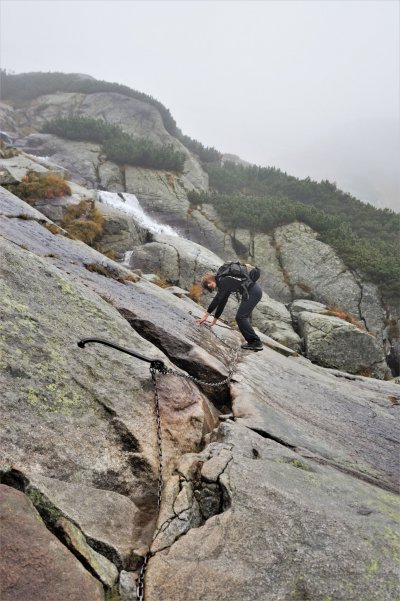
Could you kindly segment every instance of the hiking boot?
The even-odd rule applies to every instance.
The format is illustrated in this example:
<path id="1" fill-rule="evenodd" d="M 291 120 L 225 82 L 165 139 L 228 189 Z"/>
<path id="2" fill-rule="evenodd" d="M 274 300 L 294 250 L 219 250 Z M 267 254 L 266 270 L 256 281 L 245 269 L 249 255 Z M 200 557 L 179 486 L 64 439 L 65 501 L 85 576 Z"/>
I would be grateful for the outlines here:
<path id="1" fill-rule="evenodd" d="M 245 350 L 259 351 L 263 350 L 263 344 L 260 342 L 253 342 L 251 343 L 246 343 L 241 345 L 241 348 Z"/>

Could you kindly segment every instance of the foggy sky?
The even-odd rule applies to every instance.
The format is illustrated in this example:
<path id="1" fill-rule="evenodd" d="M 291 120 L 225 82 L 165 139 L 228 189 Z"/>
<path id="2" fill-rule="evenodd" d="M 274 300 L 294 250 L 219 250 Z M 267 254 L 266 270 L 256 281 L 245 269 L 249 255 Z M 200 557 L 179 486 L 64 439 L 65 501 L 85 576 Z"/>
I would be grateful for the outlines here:
<path id="1" fill-rule="evenodd" d="M 86 73 L 100 79 L 124 84 L 153 96 L 167 106 L 184 133 L 223 152 L 236 154 L 252 163 L 275 166 L 295 176 L 330 180 L 365 201 L 400 210 L 399 169 L 399 4 L 396 0 L 232 1 L 183 0 L 179 1 L 93 0 L 1 0 L 1 67 L 18 73 L 32 71 L 56 71 Z"/>

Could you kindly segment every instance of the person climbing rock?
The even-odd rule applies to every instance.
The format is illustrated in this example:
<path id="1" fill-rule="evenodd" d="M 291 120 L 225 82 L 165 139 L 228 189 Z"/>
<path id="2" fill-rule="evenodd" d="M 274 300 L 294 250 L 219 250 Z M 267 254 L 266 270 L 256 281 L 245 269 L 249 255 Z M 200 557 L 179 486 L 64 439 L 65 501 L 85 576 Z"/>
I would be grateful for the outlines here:
<path id="1" fill-rule="evenodd" d="M 217 289 L 217 293 L 203 316 L 195 321 L 200 325 L 204 323 L 210 327 L 214 326 L 224 309 L 231 293 L 237 293 L 241 294 L 241 301 L 235 318 L 239 329 L 246 341 L 241 347 L 246 350 L 259 351 L 263 350 L 262 342 L 255 332 L 251 325 L 250 320 L 252 312 L 255 307 L 262 298 L 262 289 L 256 282 L 260 275 L 260 271 L 258 267 L 253 267 L 249 265 L 244 266 L 239 263 L 225 263 L 216 273 L 208 272 L 202 277 L 201 282 L 202 287 L 211 292 Z M 212 322 L 207 323 L 208 317 L 212 314 L 215 309 L 215 315 Z"/>

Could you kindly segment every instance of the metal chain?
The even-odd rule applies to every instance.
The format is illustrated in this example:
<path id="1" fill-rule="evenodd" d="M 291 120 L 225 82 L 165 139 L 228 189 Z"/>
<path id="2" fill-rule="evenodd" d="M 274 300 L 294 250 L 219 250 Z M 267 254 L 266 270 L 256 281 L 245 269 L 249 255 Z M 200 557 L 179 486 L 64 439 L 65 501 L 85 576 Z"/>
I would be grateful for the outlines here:
<path id="1" fill-rule="evenodd" d="M 157 382 L 157 374 L 158 370 L 152 365 L 150 369 L 151 376 L 154 384 L 155 400 L 156 427 L 157 437 L 158 461 L 158 476 L 157 499 L 157 516 L 159 513 L 161 504 L 163 485 L 163 464 L 162 439 L 160 409 L 159 396 Z M 137 601 L 144 601 L 144 580 L 148 562 L 152 555 L 151 549 L 150 547 L 148 552 L 147 552 L 140 570 L 137 581 L 136 596 Z M 154 535 L 153 537 L 152 543 L 154 540 Z M 164 373 L 164 369 L 163 371 L 160 373 Z"/>
<path id="2" fill-rule="evenodd" d="M 161 503 L 161 499 L 163 486 L 163 465 L 162 442 L 161 422 L 160 411 L 160 406 L 158 389 L 157 384 L 157 370 L 153 368 L 150 368 L 152 379 L 154 383 L 155 397 L 155 407 L 157 430 L 157 444 L 158 450 L 159 472 L 158 480 L 157 499 L 157 511 L 159 512 Z"/>
<path id="3" fill-rule="evenodd" d="M 230 366 L 228 370 L 228 376 L 223 380 L 216 382 L 208 382 L 195 377 L 188 374 L 185 374 L 169 368 L 165 369 L 162 373 L 166 375 L 173 375 L 193 381 L 201 385 L 209 387 L 220 387 L 230 382 L 233 376 L 239 356 L 239 350 L 241 349 L 236 349 L 233 354 L 230 362 Z"/>
<path id="4" fill-rule="evenodd" d="M 151 376 L 154 383 L 155 399 L 155 408 L 157 431 L 158 465 L 157 511 L 159 515 L 162 497 L 163 483 L 163 464 L 162 437 L 159 396 L 157 381 L 157 372 L 166 375 L 175 375 L 195 382 L 202 385 L 212 387 L 220 387 L 229 383 L 233 376 L 239 356 L 240 349 L 236 349 L 233 354 L 228 371 L 228 376 L 224 380 L 217 382 L 207 382 L 194 377 L 187 374 L 183 374 L 172 369 L 163 367 L 158 369 L 154 365 L 150 367 Z M 145 576 L 149 561 L 153 554 L 150 546 L 149 550 L 146 554 L 136 582 L 136 601 L 144 601 L 144 584 Z M 154 535 L 151 545 L 154 541 Z"/>
<path id="5" fill-rule="evenodd" d="M 151 556 L 151 553 L 152 552 L 148 551 L 145 557 L 138 576 L 136 584 L 136 597 L 137 601 L 144 601 L 144 580 L 145 574 L 147 567 L 148 562 Z"/>

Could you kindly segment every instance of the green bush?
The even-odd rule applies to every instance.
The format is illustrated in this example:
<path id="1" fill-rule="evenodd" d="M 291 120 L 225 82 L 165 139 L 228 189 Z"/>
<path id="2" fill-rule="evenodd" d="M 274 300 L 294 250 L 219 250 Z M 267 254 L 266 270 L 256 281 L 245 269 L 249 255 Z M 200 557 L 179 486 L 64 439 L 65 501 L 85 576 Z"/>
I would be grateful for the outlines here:
<path id="1" fill-rule="evenodd" d="M 144 138 L 134 138 L 122 132 L 120 135 L 110 138 L 103 143 L 103 149 L 108 159 L 119 164 L 125 164 L 141 166 L 150 168 L 170 170 L 178 172 L 183 172 L 185 157 L 183 153 L 174 151 L 172 144 L 159 147 Z"/>
<path id="2" fill-rule="evenodd" d="M 222 154 L 213 147 L 206 147 L 198 141 L 193 139 L 188 136 L 184 135 L 178 129 L 178 139 L 190 150 L 197 155 L 200 161 L 204 163 L 211 163 L 213 162 L 220 163 L 222 158 Z"/>
<path id="3" fill-rule="evenodd" d="M 87 117 L 70 115 L 69 117 L 61 117 L 47 122 L 43 125 L 42 132 L 49 133 L 68 139 L 91 141 L 101 144 L 108 159 L 119 164 L 126 164 L 136 166 L 141 166 L 156 169 L 162 169 L 183 172 L 185 157 L 183 153 L 175 151 L 172 145 L 158 146 L 145 138 L 135 138 L 122 130 L 119 126 L 108 124 L 104 120 Z"/>
<path id="4" fill-rule="evenodd" d="M 45 133 L 49 133 L 64 138 L 74 140 L 102 143 L 109 138 L 117 136 L 124 132 L 119 127 L 108 124 L 104 120 L 80 116 L 72 116 L 66 117 L 60 117 L 46 122 L 41 129 Z"/>

